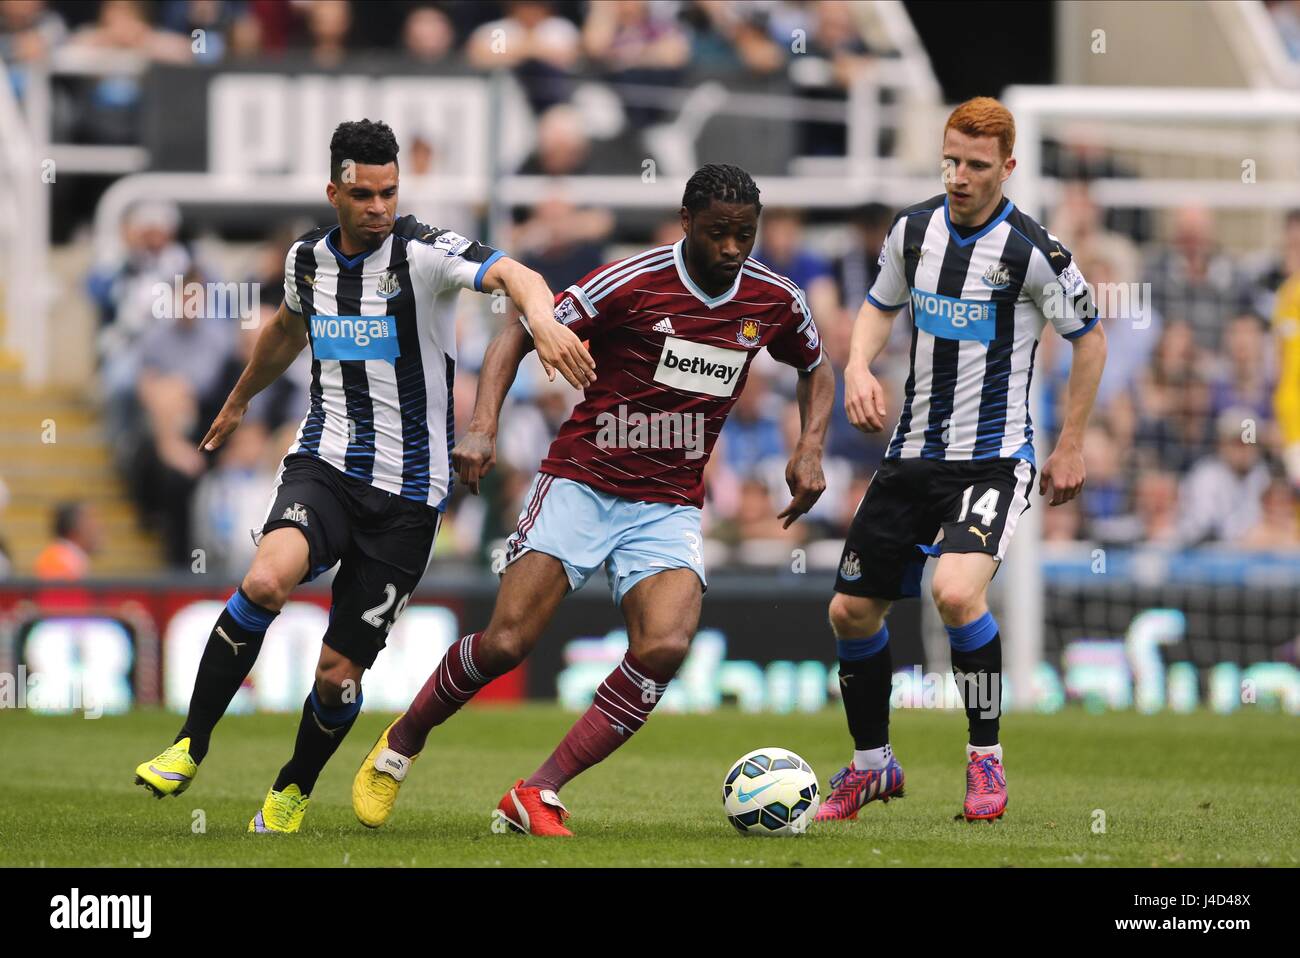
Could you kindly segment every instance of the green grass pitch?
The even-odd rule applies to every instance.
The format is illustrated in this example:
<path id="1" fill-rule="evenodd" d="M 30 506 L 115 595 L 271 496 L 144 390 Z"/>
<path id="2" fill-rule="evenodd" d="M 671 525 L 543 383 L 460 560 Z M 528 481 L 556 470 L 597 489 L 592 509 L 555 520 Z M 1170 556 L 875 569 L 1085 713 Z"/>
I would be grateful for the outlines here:
<path id="1" fill-rule="evenodd" d="M 180 721 L 173 715 L 148 710 L 94 720 L 0 712 L 0 866 L 1006 866 L 1294 866 L 1299 864 L 1300 720 L 1280 714 L 1246 710 L 1233 716 L 1112 713 L 1093 716 L 1075 708 L 1053 716 L 1014 714 L 1004 720 L 1003 740 L 1011 796 L 1006 818 L 993 824 L 956 822 L 964 787 L 964 717 L 957 712 L 895 711 L 891 737 L 907 778 L 905 799 L 868 805 L 856 823 L 822 823 L 800 838 L 772 839 L 739 836 L 724 820 L 720 781 L 735 758 L 756 747 L 778 745 L 798 751 L 814 766 L 822 784 L 845 761 L 849 742 L 838 709 L 811 715 L 657 715 L 627 746 L 563 790 L 577 838 L 551 841 L 490 833 L 490 810 L 514 779 L 531 773 L 575 717 L 553 706 L 471 708 L 432 735 L 387 826 L 371 832 L 354 821 L 349 782 L 388 717 L 364 714 L 317 785 L 301 834 L 294 836 L 249 836 L 246 826 L 291 748 L 297 716 L 233 716 L 223 720 L 197 781 L 180 799 L 157 800 L 133 783 L 133 767 L 168 745 Z M 196 834 L 196 810 L 202 810 L 207 829 Z"/>

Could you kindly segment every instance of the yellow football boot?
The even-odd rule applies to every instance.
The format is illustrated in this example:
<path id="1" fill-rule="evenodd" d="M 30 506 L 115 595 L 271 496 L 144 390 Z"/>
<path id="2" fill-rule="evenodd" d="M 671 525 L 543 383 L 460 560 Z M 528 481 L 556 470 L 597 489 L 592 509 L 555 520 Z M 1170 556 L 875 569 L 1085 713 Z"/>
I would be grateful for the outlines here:
<path id="1" fill-rule="evenodd" d="M 198 765 L 189 755 L 190 738 L 186 737 L 170 746 L 156 757 L 137 766 L 135 784 L 143 785 L 160 800 L 169 794 L 178 796 L 188 788 L 197 772 Z"/>
<path id="2" fill-rule="evenodd" d="M 402 716 L 398 716 L 384 731 L 367 755 L 354 779 L 352 790 L 352 802 L 354 811 L 359 821 L 367 827 L 376 828 L 384 824 L 390 815 L 401 784 L 417 756 L 407 757 L 391 749 L 388 744 L 388 734 Z"/>
<path id="3" fill-rule="evenodd" d="M 298 786 L 291 783 L 281 791 L 269 790 L 263 806 L 249 823 L 248 833 L 294 833 L 298 832 L 310 800 L 310 796 L 303 796 Z"/>

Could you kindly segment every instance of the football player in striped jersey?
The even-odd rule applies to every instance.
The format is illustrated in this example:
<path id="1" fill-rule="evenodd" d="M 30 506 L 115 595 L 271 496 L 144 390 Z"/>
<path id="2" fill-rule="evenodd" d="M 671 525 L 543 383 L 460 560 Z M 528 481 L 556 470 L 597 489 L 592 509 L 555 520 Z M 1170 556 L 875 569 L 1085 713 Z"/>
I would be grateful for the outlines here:
<path id="1" fill-rule="evenodd" d="M 284 303 L 260 334 L 251 360 L 200 446 L 214 452 L 238 425 L 251 399 L 282 374 L 308 344 L 313 358 L 309 405 L 295 442 L 281 464 L 252 566 L 218 617 L 201 658 L 186 720 L 171 746 L 136 768 L 136 781 L 160 798 L 187 790 L 208 750 L 211 734 L 254 664 L 268 628 L 296 586 L 340 565 L 332 584 L 330 619 L 292 753 L 248 827 L 251 832 L 297 832 L 318 776 L 355 721 L 362 704 L 361 682 L 428 565 L 451 482 L 456 301 L 461 289 L 506 293 L 534 328 L 539 353 L 551 377 L 558 368 L 576 388 L 592 382 L 595 364 L 575 334 L 553 319 L 553 295 L 541 276 L 485 245 L 398 215 L 397 141 L 386 124 L 365 120 L 340 124 L 331 141 L 331 176 L 325 193 L 337 212 L 337 224 L 309 231 L 292 245 L 286 257 Z"/>
<path id="2" fill-rule="evenodd" d="M 1001 817 L 1008 799 L 999 736 L 1002 654 L 999 630 L 985 597 L 1023 511 L 1028 508 L 1036 470 L 1029 402 L 1030 384 L 1038 338 L 1047 322 L 1074 347 L 1064 418 L 1055 449 L 1043 465 L 1038 489 L 1054 507 L 1078 495 L 1085 479 L 1081 443 L 1105 361 L 1106 341 L 1087 284 L 1065 247 L 1001 192 L 1013 170 L 1014 118 L 998 101 L 983 96 L 962 104 L 947 118 L 942 157 L 945 192 L 899 212 L 880 253 L 880 271 L 856 319 L 845 374 L 846 413 L 854 427 L 876 433 L 886 424 L 886 397 L 870 366 L 886 344 L 895 314 L 907 306 L 911 319 L 910 368 L 897 429 L 850 527 L 829 609 L 837 642 L 843 700 L 854 745 L 853 760 L 832 779 L 832 791 L 818 813 L 818 820 L 853 819 L 864 804 L 903 794 L 904 774 L 890 747 L 888 731 L 892 668 L 885 617 L 893 601 L 919 595 L 922 566 L 928 556 L 937 556 L 932 595 L 950 638 L 952 664 L 968 715 L 967 784 L 963 815 L 968 821 Z"/>

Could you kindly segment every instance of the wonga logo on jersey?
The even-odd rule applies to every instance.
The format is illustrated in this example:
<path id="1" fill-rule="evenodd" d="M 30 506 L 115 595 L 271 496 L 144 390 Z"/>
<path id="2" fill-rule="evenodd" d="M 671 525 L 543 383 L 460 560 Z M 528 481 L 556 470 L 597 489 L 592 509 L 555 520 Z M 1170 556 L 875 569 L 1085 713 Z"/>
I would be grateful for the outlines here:
<path id="1" fill-rule="evenodd" d="M 670 387 L 722 397 L 731 396 L 749 354 L 736 350 L 720 348 L 668 336 L 665 341 L 655 376 L 656 381 Z"/>
<path id="2" fill-rule="evenodd" d="M 937 337 L 948 339 L 980 341 L 987 344 L 995 338 L 996 330 L 995 314 L 992 303 L 988 301 L 966 300 L 913 289 L 911 299 L 913 319 L 917 327 Z"/>
<path id="3" fill-rule="evenodd" d="M 311 315 L 309 323 L 315 359 L 354 360 L 384 360 L 392 362 L 399 356 L 399 345 L 397 336 L 395 318 L 390 316 L 335 316 Z"/>

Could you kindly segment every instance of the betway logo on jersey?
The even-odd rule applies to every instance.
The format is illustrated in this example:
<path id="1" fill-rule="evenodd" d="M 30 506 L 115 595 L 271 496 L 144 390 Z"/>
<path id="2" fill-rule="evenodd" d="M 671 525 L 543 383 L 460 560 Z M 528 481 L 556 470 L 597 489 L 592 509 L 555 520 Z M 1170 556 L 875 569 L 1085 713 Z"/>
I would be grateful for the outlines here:
<path id="1" fill-rule="evenodd" d="M 311 315 L 309 322 L 315 359 L 352 360 L 384 360 L 392 362 L 400 355 L 395 318 L 390 316 L 337 316 Z"/>
<path id="2" fill-rule="evenodd" d="M 978 341 L 988 344 L 996 337 L 996 318 L 994 306 L 990 301 L 966 300 L 913 289 L 911 299 L 913 319 L 917 327 L 939 338 Z"/>
<path id="3" fill-rule="evenodd" d="M 658 382 L 673 388 L 722 397 L 731 396 L 749 354 L 741 351 L 721 348 L 671 337 L 666 338 L 654 379 Z"/>

